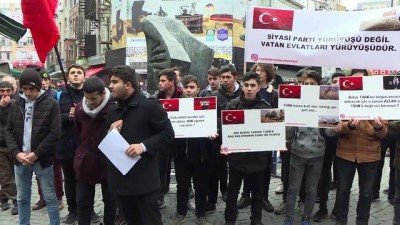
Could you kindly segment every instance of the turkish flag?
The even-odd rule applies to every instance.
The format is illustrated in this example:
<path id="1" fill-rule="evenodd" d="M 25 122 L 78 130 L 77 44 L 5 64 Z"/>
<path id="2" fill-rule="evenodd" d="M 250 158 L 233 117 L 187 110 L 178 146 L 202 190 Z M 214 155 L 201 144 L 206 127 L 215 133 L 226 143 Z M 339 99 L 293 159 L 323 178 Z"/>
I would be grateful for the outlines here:
<path id="1" fill-rule="evenodd" d="M 279 98 L 289 98 L 300 99 L 301 97 L 301 86 L 299 85 L 279 85 Z"/>
<path id="2" fill-rule="evenodd" d="M 194 98 L 194 110 L 211 110 L 216 109 L 216 97 L 203 97 L 199 98 Z"/>
<path id="3" fill-rule="evenodd" d="M 339 85 L 340 91 L 355 90 L 363 90 L 363 77 L 339 77 Z"/>
<path id="4" fill-rule="evenodd" d="M 400 89 L 400 76 L 383 76 L 383 88 L 386 90 L 395 90 Z"/>
<path id="5" fill-rule="evenodd" d="M 56 25 L 55 18 L 55 12 L 57 5 L 57 0 L 21 0 L 21 6 L 23 17 L 23 23 L 25 27 L 30 29 L 36 50 L 40 60 L 43 63 L 45 63 L 48 52 L 55 46 L 59 38 L 59 31 Z"/>
<path id="6" fill-rule="evenodd" d="M 255 7 L 253 13 L 253 29 L 264 29 L 283 30 L 292 31 L 293 25 L 294 11 L 292 10 L 288 10 L 269 8 L 263 8 Z"/>
<path id="7" fill-rule="evenodd" d="M 179 99 L 175 98 L 177 99 L 160 99 L 160 101 L 163 107 L 167 112 L 174 111 L 179 111 Z"/>
<path id="8" fill-rule="evenodd" d="M 246 112 L 243 110 L 224 110 L 220 113 L 222 113 L 222 125 L 240 124 L 244 124 L 245 122 L 244 113 Z"/>

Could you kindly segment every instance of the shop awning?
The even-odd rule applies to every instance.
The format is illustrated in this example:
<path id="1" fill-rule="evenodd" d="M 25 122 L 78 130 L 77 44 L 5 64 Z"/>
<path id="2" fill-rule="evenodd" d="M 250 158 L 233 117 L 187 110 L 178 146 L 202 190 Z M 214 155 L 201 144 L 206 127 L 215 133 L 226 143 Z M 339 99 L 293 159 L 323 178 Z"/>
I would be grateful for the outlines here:
<path id="1" fill-rule="evenodd" d="M 0 14 L 0 34 L 8 38 L 17 42 L 18 42 L 21 37 L 26 33 L 26 29 L 24 28 L 22 24 L 8 17 L 1 13 Z"/>
<path id="2" fill-rule="evenodd" d="M 90 77 L 96 74 L 101 71 L 106 67 L 103 66 L 99 66 L 101 67 L 97 67 L 89 68 L 87 69 L 85 75 L 86 73 L 85 77 Z"/>

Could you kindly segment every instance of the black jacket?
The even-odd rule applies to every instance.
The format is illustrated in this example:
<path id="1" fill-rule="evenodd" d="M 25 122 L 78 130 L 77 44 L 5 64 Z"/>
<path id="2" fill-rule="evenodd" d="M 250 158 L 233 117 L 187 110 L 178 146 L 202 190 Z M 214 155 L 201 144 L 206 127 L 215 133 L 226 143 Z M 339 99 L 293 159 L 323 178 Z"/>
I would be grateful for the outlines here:
<path id="1" fill-rule="evenodd" d="M 229 165 L 237 170 L 247 174 L 261 171 L 265 170 L 265 169 L 268 164 L 268 152 L 250 152 L 246 153 L 233 153 L 228 155 L 228 159 Z M 271 108 L 268 102 L 264 101 L 258 94 L 256 99 L 252 101 L 246 101 L 243 92 L 239 97 L 233 100 L 227 105 L 226 110 L 235 110 L 258 109 L 266 109 Z"/>
<path id="2" fill-rule="evenodd" d="M 158 170 L 157 152 L 162 151 L 168 151 L 173 144 L 174 136 L 174 132 L 171 124 L 166 112 L 162 107 L 158 100 L 153 98 L 145 98 L 140 92 L 136 92 L 126 101 L 113 104 L 110 109 L 107 118 L 107 128 L 114 122 L 121 119 L 123 120 L 123 126 L 120 133 L 129 144 L 136 144 L 143 143 L 147 151 L 141 155 L 141 159 L 137 163 L 125 176 L 121 174 L 117 168 L 108 160 L 108 181 L 110 186 L 110 190 L 120 195 L 141 195 L 159 190 L 160 186 L 159 169 Z"/>
<path id="3" fill-rule="evenodd" d="M 34 106 L 32 122 L 31 143 L 31 150 L 38 156 L 38 160 L 43 168 L 50 166 L 52 163 L 54 155 L 54 146 L 59 138 L 61 131 L 60 111 L 57 103 L 55 99 L 49 98 L 47 94 L 43 93 L 36 101 Z M 21 97 L 11 104 L 6 131 L 6 139 L 7 145 L 15 159 L 18 153 L 22 152 L 24 130 L 25 110 L 25 100 Z M 19 163 L 16 159 L 14 164 L 18 165 Z"/>
<path id="4" fill-rule="evenodd" d="M 1 107 L 0 105 L 0 147 L 7 147 L 5 135 L 5 133 L 7 122 L 8 117 L 11 104 L 11 103 L 6 107 Z"/>
<path id="5" fill-rule="evenodd" d="M 77 144 L 79 136 L 76 131 L 74 127 L 74 121 L 69 119 L 69 114 L 71 107 L 78 103 L 82 101 L 83 97 L 84 97 L 83 90 L 79 90 L 72 88 L 68 88 L 73 93 L 69 93 L 66 89 L 63 89 L 59 100 L 59 105 L 61 113 L 62 130 L 62 134 L 60 139 L 57 143 L 56 148 L 56 158 L 63 160 L 74 160 L 75 150 Z M 71 94 L 74 102 L 72 104 L 70 98 Z"/>
<path id="6" fill-rule="evenodd" d="M 225 88 L 221 85 L 218 90 L 211 92 L 212 93 L 208 96 L 216 96 L 217 98 L 217 124 L 219 136 L 218 138 L 220 141 L 221 135 L 221 111 L 226 109 L 227 104 L 234 99 L 238 98 L 241 93 L 242 93 L 242 90 L 239 85 L 239 87 L 232 95 L 228 94 Z"/>

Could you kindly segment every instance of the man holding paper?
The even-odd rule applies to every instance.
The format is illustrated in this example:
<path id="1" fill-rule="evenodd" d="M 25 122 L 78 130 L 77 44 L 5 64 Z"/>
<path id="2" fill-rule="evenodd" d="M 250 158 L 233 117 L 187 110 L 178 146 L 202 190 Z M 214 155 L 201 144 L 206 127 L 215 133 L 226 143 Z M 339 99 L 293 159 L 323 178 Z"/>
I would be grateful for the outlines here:
<path id="1" fill-rule="evenodd" d="M 115 193 L 126 221 L 130 225 L 159 225 L 163 224 L 157 202 L 158 193 L 161 187 L 160 182 L 157 157 L 157 153 L 161 151 L 168 151 L 168 147 L 172 144 L 175 136 L 173 129 L 166 112 L 158 101 L 154 99 L 144 97 L 139 90 L 139 84 L 133 67 L 125 66 L 117 66 L 111 69 L 110 78 L 110 91 L 117 103 L 111 106 L 107 119 L 107 123 L 110 127 L 110 130 L 117 129 L 121 135 L 130 145 L 125 151 L 126 157 L 135 157 L 140 155 L 141 159 L 133 166 L 125 176 L 110 162 L 108 162 L 108 178 L 110 190 Z"/>

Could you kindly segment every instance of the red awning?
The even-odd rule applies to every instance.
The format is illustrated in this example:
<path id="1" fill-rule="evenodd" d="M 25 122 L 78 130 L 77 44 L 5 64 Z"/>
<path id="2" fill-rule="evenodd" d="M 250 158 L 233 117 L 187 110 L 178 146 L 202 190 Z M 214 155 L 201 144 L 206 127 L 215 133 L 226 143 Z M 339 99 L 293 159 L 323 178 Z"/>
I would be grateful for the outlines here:
<path id="1" fill-rule="evenodd" d="M 103 66 L 99 67 L 89 68 L 86 70 L 86 74 L 85 77 L 90 77 L 94 75 L 99 72 L 105 68 L 106 67 Z"/>

